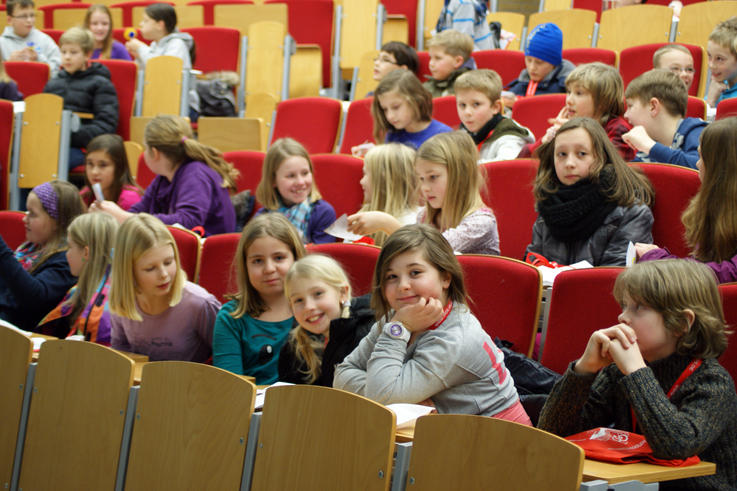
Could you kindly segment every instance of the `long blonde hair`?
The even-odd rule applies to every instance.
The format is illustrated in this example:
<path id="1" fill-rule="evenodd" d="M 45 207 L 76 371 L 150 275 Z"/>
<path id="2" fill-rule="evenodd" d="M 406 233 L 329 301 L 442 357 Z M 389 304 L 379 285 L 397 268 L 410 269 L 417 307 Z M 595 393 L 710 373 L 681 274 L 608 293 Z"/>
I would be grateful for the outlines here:
<path id="1" fill-rule="evenodd" d="M 148 147 L 157 149 L 176 165 L 189 161 L 200 161 L 204 162 L 221 176 L 223 180 L 222 187 L 228 188 L 232 192 L 236 192 L 236 181 L 240 172 L 223 159 L 221 152 L 214 148 L 203 144 L 194 139 L 189 123 L 182 117 L 170 115 L 159 115 L 152 119 L 146 126 L 144 133 L 145 142 Z"/>
<path id="2" fill-rule="evenodd" d="M 701 187 L 689 204 L 682 216 L 687 241 L 695 257 L 702 261 L 715 261 L 719 262 L 727 260 L 737 253 L 737 148 L 734 143 L 737 138 L 737 116 L 716 121 L 708 125 L 701 134 L 701 154 L 703 165 L 701 172 Z"/>
<path id="3" fill-rule="evenodd" d="M 289 299 L 291 295 L 291 282 L 297 279 L 304 279 L 323 282 L 338 292 L 339 296 L 347 289 L 347 301 L 342 306 L 341 317 L 349 317 L 349 301 L 351 297 L 351 287 L 347 276 L 340 264 L 330 257 L 319 254 L 310 254 L 296 261 L 287 273 L 284 284 L 285 296 Z M 324 343 L 314 339 L 303 327 L 299 325 L 290 332 L 288 341 L 292 346 L 296 355 L 297 359 L 305 363 L 307 367 L 306 371 L 301 373 L 307 376 L 308 383 L 312 383 L 320 376 L 322 363 L 317 351 L 324 347 Z"/>
<path id="4" fill-rule="evenodd" d="M 233 297 L 237 304 L 236 309 L 230 314 L 234 318 L 240 318 L 247 314 L 253 317 L 257 317 L 270 308 L 250 282 L 248 277 L 247 260 L 248 250 L 255 240 L 262 237 L 272 237 L 287 245 L 295 261 L 305 256 L 306 252 L 298 231 L 289 221 L 286 217 L 278 213 L 265 213 L 250 220 L 244 228 L 239 241 L 234 259 L 236 266 L 238 291 Z"/>
<path id="5" fill-rule="evenodd" d="M 398 143 L 391 143 L 376 146 L 369 150 L 364 159 L 364 169 L 370 180 L 371 188 L 369 199 L 364 204 L 359 211 L 382 211 L 398 218 L 417 208 L 418 202 L 418 191 L 417 180 L 414 168 L 415 151 L 409 147 Z M 376 245 L 381 246 L 386 240 L 387 234 L 380 231 L 371 235 Z"/>
<path id="6" fill-rule="evenodd" d="M 478 153 L 475 145 L 469 134 L 464 131 L 454 131 L 433 136 L 422 144 L 417 152 L 416 161 L 422 160 L 447 167 L 447 185 L 442 209 L 436 209 L 426 204 L 426 222 L 437 227 L 441 232 L 458 226 L 467 215 L 485 206 L 480 193 L 484 181 L 481 168 L 477 165 Z"/>
<path id="7" fill-rule="evenodd" d="M 75 292 L 67 302 L 72 308 L 71 318 L 73 323 L 95 294 L 99 286 L 112 264 L 112 253 L 118 227 L 118 222 L 110 215 L 106 213 L 87 213 L 78 216 L 73 220 L 68 229 L 68 235 L 69 241 L 74 243 L 81 248 L 88 247 L 88 257 L 79 275 Z"/>
<path id="8" fill-rule="evenodd" d="M 103 4 L 94 4 L 89 7 L 85 15 L 83 25 L 85 29 L 90 29 L 91 17 L 95 12 L 100 12 L 106 15 L 109 21 L 109 30 L 102 42 L 99 58 L 102 59 L 110 59 L 113 42 L 113 38 L 112 38 L 114 26 L 111 12 L 107 6 Z"/>
<path id="9" fill-rule="evenodd" d="M 281 197 L 276 187 L 276 173 L 280 166 L 290 157 L 301 157 L 306 160 L 313 178 L 312 186 L 309 198 L 310 202 L 314 202 L 322 198 L 315 181 L 313 165 L 308 152 L 301 143 L 291 138 L 280 138 L 273 143 L 268 149 L 264 158 L 262 169 L 262 176 L 256 191 L 256 199 L 266 208 L 270 210 L 275 210 L 282 206 Z"/>
<path id="10" fill-rule="evenodd" d="M 172 281 L 169 306 L 174 307 L 180 302 L 185 284 L 187 280 L 185 272 L 181 267 L 178 249 L 175 241 L 170 231 L 157 217 L 144 213 L 138 213 L 128 219 L 120 226 L 115 243 L 109 304 L 110 311 L 117 315 L 141 322 L 142 318 L 136 307 L 136 284 L 134 270 L 135 263 L 145 252 L 154 247 L 170 244 L 173 250 L 176 267 L 176 274 Z"/>

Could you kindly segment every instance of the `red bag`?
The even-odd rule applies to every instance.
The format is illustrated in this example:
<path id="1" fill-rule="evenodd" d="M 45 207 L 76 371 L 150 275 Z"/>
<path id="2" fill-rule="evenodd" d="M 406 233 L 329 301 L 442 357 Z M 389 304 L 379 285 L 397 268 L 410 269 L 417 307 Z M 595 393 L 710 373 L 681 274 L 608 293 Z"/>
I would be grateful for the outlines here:
<path id="1" fill-rule="evenodd" d="M 674 459 L 670 460 L 660 459 L 654 456 L 652 450 L 643 435 L 621 430 L 600 427 L 566 437 L 566 440 L 573 442 L 583 448 L 587 458 L 616 463 L 627 463 L 646 462 L 659 465 L 674 467 L 679 467 L 697 464 L 700 460 L 698 456 L 693 456 L 686 459 Z"/>

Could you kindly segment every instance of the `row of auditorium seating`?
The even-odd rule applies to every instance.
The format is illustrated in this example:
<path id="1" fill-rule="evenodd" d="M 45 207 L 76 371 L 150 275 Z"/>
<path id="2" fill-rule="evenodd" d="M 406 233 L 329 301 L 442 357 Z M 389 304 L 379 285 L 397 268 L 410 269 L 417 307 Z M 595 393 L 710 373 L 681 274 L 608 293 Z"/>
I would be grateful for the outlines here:
<path id="1" fill-rule="evenodd" d="M 239 489 L 243 490 L 336 489 L 404 490 L 408 482 L 412 489 L 480 488 L 492 481 L 503 488 L 530 489 L 553 486 L 557 489 L 577 489 L 581 483 L 584 452 L 580 447 L 540 430 L 497 419 L 466 415 L 432 415 L 419 419 L 414 430 L 414 443 L 400 443 L 394 459 L 397 418 L 390 409 L 361 396 L 331 388 L 299 385 L 270 388 L 266 393 L 262 412 L 255 412 L 256 387 L 244 378 L 208 365 L 183 362 L 154 362 L 143 365 L 139 386 L 134 384 L 134 361 L 113 350 L 92 343 L 48 340 L 41 347 L 37 363 L 31 363 L 32 343 L 27 337 L 0 325 L 0 410 L 4 423 L 0 432 L 0 480 L 6 489 Z M 470 461 L 474 471 L 467 472 Z"/>

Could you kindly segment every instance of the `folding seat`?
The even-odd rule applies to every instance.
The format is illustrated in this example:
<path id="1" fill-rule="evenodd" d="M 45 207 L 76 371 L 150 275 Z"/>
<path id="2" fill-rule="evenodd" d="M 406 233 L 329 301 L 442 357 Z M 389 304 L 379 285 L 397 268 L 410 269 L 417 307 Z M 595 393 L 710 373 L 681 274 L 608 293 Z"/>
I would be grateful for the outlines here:
<path id="1" fill-rule="evenodd" d="M 107 67 L 110 71 L 111 75 L 111 80 L 116 89 L 119 105 L 119 116 L 117 132 L 124 140 L 130 140 L 130 119 L 133 114 L 138 74 L 137 64 L 133 61 L 119 60 L 98 59 L 94 61 L 100 63 Z"/>
<path id="2" fill-rule="evenodd" d="M 236 278 L 236 271 L 234 259 L 240 234 L 236 233 L 229 233 L 208 236 L 204 241 L 202 248 L 200 273 L 197 283 L 215 296 L 222 304 L 227 301 L 224 295 L 236 293 L 238 289 Z"/>
<path id="3" fill-rule="evenodd" d="M 188 281 L 196 282 L 200 258 L 201 250 L 200 236 L 189 230 L 178 227 L 168 226 L 167 227 L 173 236 L 179 252 L 180 265 L 187 275 Z"/>
<path id="4" fill-rule="evenodd" d="M 342 106 L 339 100 L 321 97 L 307 97 L 281 101 L 277 106 L 270 139 L 270 143 L 284 137 L 290 137 L 298 141 L 307 149 L 308 153 L 329 153 L 334 150 L 338 135 L 342 111 Z"/>
<path id="5" fill-rule="evenodd" d="M 601 15 L 601 20 L 598 33 L 598 38 L 595 45 L 597 47 L 621 51 L 628 47 L 652 43 L 667 43 L 670 38 L 673 12 L 670 8 L 660 5 L 638 4 L 604 11 Z"/>
<path id="6" fill-rule="evenodd" d="M 5 100 L 0 100 L 0 210 L 4 210 L 8 208 L 10 170 L 12 141 L 13 141 L 14 114 L 13 103 Z"/>
<path id="7" fill-rule="evenodd" d="M 525 24 L 525 17 L 523 14 L 515 12 L 489 12 L 486 17 L 487 23 L 495 22 L 499 22 L 504 30 L 514 34 L 515 38 L 504 48 L 508 50 L 521 50 L 521 42 L 526 31 Z"/>
<path id="8" fill-rule="evenodd" d="M 513 107 L 512 112 L 512 117 L 515 121 L 531 130 L 537 139 L 542 138 L 550 125 L 548 119 L 556 117 L 565 104 L 566 94 L 544 94 L 530 97 L 518 98 Z"/>
<path id="9" fill-rule="evenodd" d="M 223 153 L 223 158 L 228 162 L 232 163 L 236 169 L 240 171 L 240 176 L 236 183 L 238 192 L 249 189 L 254 196 L 257 187 L 261 179 L 262 167 L 265 156 L 265 152 L 255 151 L 229 151 Z"/>
<path id="10" fill-rule="evenodd" d="M 310 244 L 306 247 L 309 253 L 318 253 L 330 256 L 338 262 L 344 269 L 350 281 L 353 296 L 358 296 L 371 293 L 371 288 L 375 266 L 380 252 L 380 248 L 376 246 L 359 243 L 326 243 L 322 244 Z"/>
<path id="11" fill-rule="evenodd" d="M 36 94 L 42 93 L 45 86 L 49 79 L 50 72 L 50 68 L 48 64 L 39 62 L 11 61 L 4 61 L 4 67 L 7 74 L 17 83 L 19 91 L 23 94 L 24 98 Z"/>
<path id="12" fill-rule="evenodd" d="M 737 1 L 733 0 L 715 2 L 683 2 L 684 6 L 681 11 L 675 35 L 675 41 L 679 43 L 688 43 L 696 45 L 704 45 L 710 34 L 717 24 L 734 16 L 737 11 Z"/>
<path id="13" fill-rule="evenodd" d="M 478 68 L 494 69 L 502 79 L 503 86 L 506 86 L 517 78 L 522 70 L 525 69 L 524 54 L 522 51 L 500 50 L 481 50 L 472 52 L 472 56 L 476 62 Z"/>
<path id="14" fill-rule="evenodd" d="M 619 69 L 625 88 L 635 78 L 645 72 L 653 68 L 652 62 L 654 53 L 660 48 L 668 44 L 664 42 L 634 46 L 629 47 L 622 50 L 619 55 Z M 705 83 L 705 63 L 706 57 L 704 48 L 702 46 L 683 44 L 690 52 L 694 61 L 694 79 L 689 91 L 689 95 L 694 96 L 704 95 L 701 88 Z"/>
<path id="15" fill-rule="evenodd" d="M 563 49 L 562 55 L 563 59 L 569 60 L 575 65 L 594 62 L 601 62 L 616 67 L 618 55 L 616 51 L 600 48 L 575 48 Z"/>
<path id="16" fill-rule="evenodd" d="M 720 101 L 717 106 L 716 119 L 721 119 L 726 117 L 737 116 L 737 98 L 732 98 Z"/>
<path id="17" fill-rule="evenodd" d="M 343 154 L 351 154 L 351 147 L 367 142 L 373 142 L 373 119 L 370 111 L 373 100 L 372 96 L 367 98 L 355 100 L 350 103 L 342 124 L 341 139 L 339 145 L 339 152 Z"/>
<path id="18" fill-rule="evenodd" d="M 26 213 L 18 211 L 2 210 L 0 213 L 0 234 L 10 249 L 14 250 L 26 240 L 26 231 L 24 222 L 23 221 Z"/>
<path id="19" fill-rule="evenodd" d="M 44 12 L 44 27 L 50 29 L 56 29 L 65 30 L 73 26 L 82 24 L 87 10 L 91 4 L 87 3 L 78 3 L 60 3 L 37 6 L 38 10 Z"/>
<path id="20" fill-rule="evenodd" d="M 455 95 L 450 95 L 433 98 L 433 106 L 432 117 L 437 120 L 455 129 L 459 128 L 461 122 L 458 114 Z"/>
<path id="21" fill-rule="evenodd" d="M 193 68 L 206 73 L 214 71 L 238 71 L 240 36 L 238 29 L 214 26 L 182 28 L 182 32 L 188 33 L 193 37 L 196 48 L 196 55 Z"/>
<path id="22" fill-rule="evenodd" d="M 737 327 L 737 283 L 727 283 L 719 285 L 719 290 L 721 295 L 724 314 L 726 322 L 730 329 L 734 331 Z M 737 344 L 732 337 L 734 334 L 728 338 L 728 344 L 726 350 L 719 359 L 720 364 L 729 372 L 733 380 L 737 384 Z"/>
<path id="23" fill-rule="evenodd" d="M 563 49 L 580 48 L 587 48 L 592 46 L 595 27 L 597 20 L 597 12 L 586 8 L 567 8 L 556 10 L 548 10 L 541 12 L 531 14 L 528 25 L 528 32 L 531 32 L 537 25 L 550 22 L 556 24 L 561 30 L 563 34 Z M 601 8 L 601 2 L 599 2 L 599 13 Z"/>
<path id="24" fill-rule="evenodd" d="M 323 198 L 332 205 L 336 213 L 336 218 L 344 214 L 351 214 L 358 211 L 363 201 L 363 193 L 360 183 L 363 173 L 363 160 L 349 155 L 324 153 L 324 154 L 310 154 L 313 165 L 314 173 L 314 180 L 317 184 Z"/>
<path id="25" fill-rule="evenodd" d="M 195 0 L 187 3 L 188 6 L 202 6 L 203 10 L 203 17 L 204 25 L 220 25 L 215 21 L 214 12 L 215 6 L 227 4 L 237 4 L 252 5 L 255 3 L 251 0 Z"/>

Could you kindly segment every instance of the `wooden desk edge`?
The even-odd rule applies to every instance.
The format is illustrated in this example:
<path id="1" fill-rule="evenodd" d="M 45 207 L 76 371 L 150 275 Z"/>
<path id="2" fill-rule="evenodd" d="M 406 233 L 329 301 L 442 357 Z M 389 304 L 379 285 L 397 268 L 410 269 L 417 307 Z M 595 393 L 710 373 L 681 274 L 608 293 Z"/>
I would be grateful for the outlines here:
<path id="1" fill-rule="evenodd" d="M 658 466 L 646 463 L 617 464 L 585 459 L 583 471 L 583 481 L 602 479 L 611 483 L 615 483 L 633 480 L 637 480 L 644 483 L 650 483 L 716 474 L 716 464 L 704 461 L 691 466 L 679 467 Z"/>

